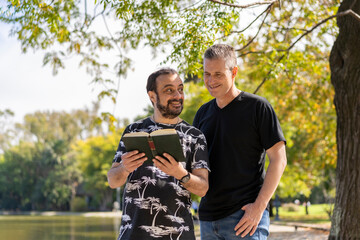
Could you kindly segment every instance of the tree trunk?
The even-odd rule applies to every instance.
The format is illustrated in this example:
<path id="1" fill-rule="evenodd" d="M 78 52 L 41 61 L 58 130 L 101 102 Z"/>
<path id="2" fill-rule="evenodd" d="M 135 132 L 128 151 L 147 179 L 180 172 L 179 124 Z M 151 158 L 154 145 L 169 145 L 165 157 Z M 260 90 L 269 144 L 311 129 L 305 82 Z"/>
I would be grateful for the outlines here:
<path id="1" fill-rule="evenodd" d="M 105 211 L 109 210 L 109 206 L 112 210 L 113 196 L 113 190 L 109 189 L 105 191 L 100 205 L 100 211 Z"/>
<path id="2" fill-rule="evenodd" d="M 360 140 L 360 37 L 360 21 L 350 15 L 338 17 L 337 22 L 339 29 L 339 34 L 335 42 L 330 55 L 331 81 L 334 87 L 335 91 L 334 103 L 336 108 L 337 118 L 337 129 L 336 133 L 338 154 L 337 157 L 336 180 L 336 195 L 331 228 L 329 239 L 360 239 Z M 358 14 L 360 13 L 360 0 L 344 0 L 339 7 L 338 13 L 351 9 Z"/>

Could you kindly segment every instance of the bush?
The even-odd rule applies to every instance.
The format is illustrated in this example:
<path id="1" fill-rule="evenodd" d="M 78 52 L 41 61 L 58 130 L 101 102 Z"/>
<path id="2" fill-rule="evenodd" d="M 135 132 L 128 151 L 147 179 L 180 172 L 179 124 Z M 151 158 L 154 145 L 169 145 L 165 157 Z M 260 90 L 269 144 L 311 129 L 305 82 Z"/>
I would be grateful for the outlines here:
<path id="1" fill-rule="evenodd" d="M 71 211 L 78 212 L 85 211 L 89 210 L 87 208 L 87 204 L 85 198 L 78 197 L 74 197 L 76 198 L 72 199 L 71 204 Z"/>
<path id="2" fill-rule="evenodd" d="M 282 207 L 284 211 L 291 212 L 298 212 L 299 210 L 299 206 L 293 203 L 285 203 L 287 204 L 283 204 Z"/>

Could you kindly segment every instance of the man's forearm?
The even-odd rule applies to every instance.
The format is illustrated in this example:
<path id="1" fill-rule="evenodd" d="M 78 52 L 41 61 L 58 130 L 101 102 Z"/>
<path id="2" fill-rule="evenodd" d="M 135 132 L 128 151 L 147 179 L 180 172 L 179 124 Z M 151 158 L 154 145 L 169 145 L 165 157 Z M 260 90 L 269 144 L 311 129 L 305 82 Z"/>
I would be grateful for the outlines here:
<path id="1" fill-rule="evenodd" d="M 270 161 L 265 177 L 263 185 L 255 202 L 256 205 L 264 210 L 265 210 L 267 205 L 274 193 L 279 183 L 284 170 L 287 163 L 285 148 L 284 143 L 277 143 L 280 145 L 278 146 L 275 145 L 273 151 L 267 152 Z"/>
<path id="2" fill-rule="evenodd" d="M 203 168 L 198 169 L 193 169 L 190 175 L 190 180 L 185 183 L 181 183 L 188 191 L 201 197 L 205 195 L 208 189 L 208 170 Z M 154 165 L 162 171 L 167 174 L 174 177 L 179 180 L 189 172 L 185 168 L 170 155 L 164 152 L 164 157 L 160 156 L 156 156 L 154 160 Z"/>
<path id="3" fill-rule="evenodd" d="M 183 184 L 182 184 L 186 189 L 192 193 L 197 195 L 201 197 L 205 196 L 206 193 L 208 189 L 208 182 L 204 179 L 201 177 L 191 174 L 191 178 L 190 179 L 187 183 Z"/>
<path id="4" fill-rule="evenodd" d="M 129 173 L 124 167 L 121 163 L 113 163 L 113 164 L 107 175 L 108 179 L 109 186 L 112 188 L 115 188 L 120 187 L 126 183 Z"/>
<path id="5" fill-rule="evenodd" d="M 267 205 L 274 193 L 278 185 L 283 172 L 283 168 L 279 167 L 269 164 L 267 172 L 265 178 L 264 183 L 255 202 L 256 206 L 257 205 L 264 210 L 265 210 Z"/>

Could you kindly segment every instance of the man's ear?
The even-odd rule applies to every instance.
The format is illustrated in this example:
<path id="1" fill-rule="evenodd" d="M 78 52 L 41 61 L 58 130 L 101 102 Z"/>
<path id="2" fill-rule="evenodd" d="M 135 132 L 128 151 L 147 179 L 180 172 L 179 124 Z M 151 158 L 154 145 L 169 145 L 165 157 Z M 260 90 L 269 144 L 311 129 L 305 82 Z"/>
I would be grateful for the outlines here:
<path id="1" fill-rule="evenodd" d="M 238 68 L 239 67 L 235 66 L 232 71 L 232 78 L 235 78 L 237 74 L 238 70 Z"/>
<path id="2" fill-rule="evenodd" d="M 154 105 L 156 101 L 156 93 L 153 91 L 148 91 L 148 95 L 150 99 L 150 100 L 152 103 Z"/>

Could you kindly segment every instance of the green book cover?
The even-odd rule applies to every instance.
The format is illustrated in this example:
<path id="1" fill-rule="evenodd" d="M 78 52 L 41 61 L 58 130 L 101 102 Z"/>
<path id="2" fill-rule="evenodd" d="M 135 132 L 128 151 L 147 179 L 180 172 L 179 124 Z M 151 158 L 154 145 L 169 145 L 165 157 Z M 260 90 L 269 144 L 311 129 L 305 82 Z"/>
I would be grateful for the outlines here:
<path id="1" fill-rule="evenodd" d="M 150 134 L 145 132 L 136 132 L 124 134 L 122 140 L 125 145 L 126 151 L 130 151 L 137 150 L 141 152 L 145 153 L 148 159 L 147 161 L 152 162 L 152 159 L 157 155 L 162 156 L 164 152 L 172 155 L 176 161 L 181 162 L 185 162 L 186 160 L 180 143 L 180 139 L 175 129 L 161 129 L 151 132 Z"/>

